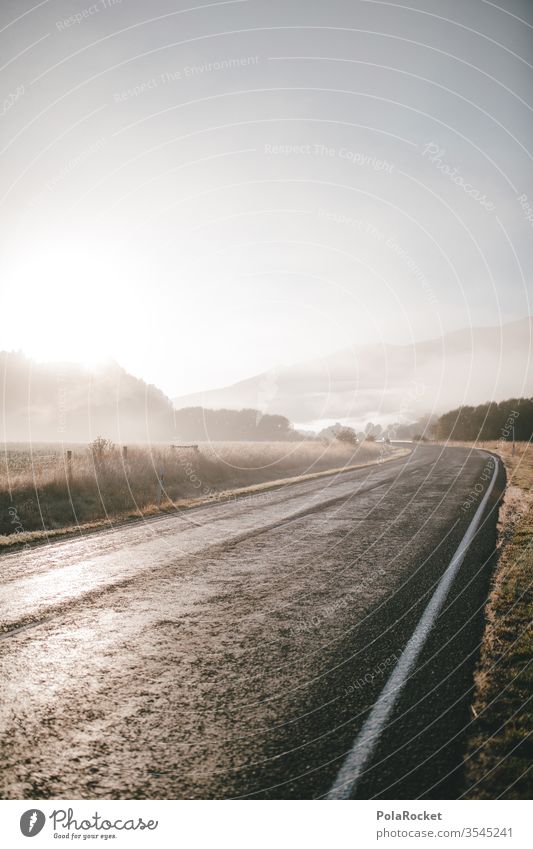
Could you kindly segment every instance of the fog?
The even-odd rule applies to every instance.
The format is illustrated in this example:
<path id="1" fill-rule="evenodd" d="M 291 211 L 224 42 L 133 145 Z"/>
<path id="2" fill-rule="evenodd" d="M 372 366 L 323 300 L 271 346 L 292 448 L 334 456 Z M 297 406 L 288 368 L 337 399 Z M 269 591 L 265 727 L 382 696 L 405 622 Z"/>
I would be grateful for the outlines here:
<path id="1" fill-rule="evenodd" d="M 286 416 L 309 429 L 339 419 L 359 425 L 369 417 L 382 421 L 531 392 L 530 345 L 533 202 L 530 103 L 533 17 L 530 4 L 424 0 L 416 9 L 397 2 L 242 0 L 179 7 L 167 0 L 100 0 L 92 5 L 44 2 L 35 6 L 10 0 L 0 10 L 0 36 L 5 39 L 1 220 L 3 238 L 0 252 L 2 317 L 0 351 L 21 351 L 37 364 L 16 389 L 10 376 L 5 434 L 28 434 L 33 410 L 38 434 L 57 434 L 57 381 L 44 393 L 43 363 L 77 363 L 70 393 L 72 433 L 81 439 L 97 430 L 147 439 L 142 386 L 155 385 L 165 396 L 149 393 L 168 419 L 170 404 L 242 407 Z M 110 359 L 143 383 L 133 403 L 100 370 Z M 499 330 L 517 321 L 518 332 Z"/>
<path id="2" fill-rule="evenodd" d="M 181 398 L 263 375 L 279 374 L 274 409 L 300 423 L 340 416 L 392 415 L 404 401 L 412 370 L 405 359 L 372 368 L 372 352 L 440 338 L 454 330 L 501 325 L 530 316 L 532 188 L 531 181 L 531 4 L 517 0 L 503 4 L 425 0 L 416 8 L 394 2 L 257 0 L 177 6 L 167 0 L 100 0 L 90 7 L 66 2 L 37 4 L 10 0 L 2 4 L 0 27 L 5 43 L 2 170 L 1 350 L 21 350 L 38 361 L 76 361 L 87 367 L 108 357 L 170 397 Z M 422 369 L 414 378 L 427 386 L 420 404 L 429 408 L 498 395 L 529 377 L 510 361 L 499 375 L 476 365 L 472 378 L 461 353 L 459 361 Z M 348 397 L 336 376 L 327 392 L 328 359 L 340 350 L 357 351 L 344 359 L 350 369 L 348 396 L 357 384 L 361 398 Z M 292 364 L 322 360 L 324 376 L 305 398 L 306 369 L 299 373 Z"/>

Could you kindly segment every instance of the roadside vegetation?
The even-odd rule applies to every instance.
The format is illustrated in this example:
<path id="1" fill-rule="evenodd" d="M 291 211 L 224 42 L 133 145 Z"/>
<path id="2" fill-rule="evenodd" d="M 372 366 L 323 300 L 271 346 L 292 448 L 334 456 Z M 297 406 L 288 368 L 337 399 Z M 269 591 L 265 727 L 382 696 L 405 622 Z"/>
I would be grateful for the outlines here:
<path id="1" fill-rule="evenodd" d="M 512 398 L 499 403 L 489 402 L 476 406 L 463 406 L 442 415 L 431 429 L 438 440 L 455 440 L 484 441 L 506 439 L 512 438 L 514 432 L 515 440 L 526 441 L 531 440 L 533 433 L 533 398 Z"/>
<path id="2" fill-rule="evenodd" d="M 64 528 L 97 527 L 108 522 L 182 508 L 203 499 L 217 498 L 226 491 L 261 485 L 267 482 L 370 462 L 383 457 L 384 447 L 369 443 L 359 445 L 337 439 L 328 444 L 313 440 L 282 442 L 221 442 L 201 443 L 196 447 L 163 445 L 118 447 L 106 439 L 99 438 L 88 446 L 48 444 L 6 444 L 0 459 L 0 546 L 25 543 L 42 536 L 56 535 Z"/>
<path id="3" fill-rule="evenodd" d="M 499 561 L 493 580 L 486 611 L 487 622 L 475 679 L 475 690 L 472 708 L 473 720 L 465 762 L 467 788 L 464 797 L 475 799 L 530 799 L 533 792 L 533 772 L 531 768 L 533 745 L 531 738 L 533 674 L 533 603 L 531 591 L 533 566 L 533 447 L 530 442 L 517 443 L 514 454 L 511 444 L 501 440 L 482 446 L 497 452 L 503 459 L 507 473 L 507 487 L 500 515 L 500 546 Z"/>

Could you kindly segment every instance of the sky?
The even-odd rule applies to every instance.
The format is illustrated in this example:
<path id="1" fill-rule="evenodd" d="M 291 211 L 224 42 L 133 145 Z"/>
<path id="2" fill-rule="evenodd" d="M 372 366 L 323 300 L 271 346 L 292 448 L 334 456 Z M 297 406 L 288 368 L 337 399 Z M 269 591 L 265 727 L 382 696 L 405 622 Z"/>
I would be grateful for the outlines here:
<path id="1" fill-rule="evenodd" d="M 2 68 L 1 149 L 0 350 L 22 350 L 39 360 L 74 360 L 89 364 L 111 358 L 172 396 L 223 386 L 277 366 L 376 341 L 406 343 L 462 327 L 500 324 L 531 314 L 533 198 L 532 135 L 533 5 L 519 0 L 494 3 L 483 0 L 414 0 L 403 3 L 374 0 L 232 0 L 228 2 L 107 0 L 73 2 L 4 0 L 0 12 Z"/>

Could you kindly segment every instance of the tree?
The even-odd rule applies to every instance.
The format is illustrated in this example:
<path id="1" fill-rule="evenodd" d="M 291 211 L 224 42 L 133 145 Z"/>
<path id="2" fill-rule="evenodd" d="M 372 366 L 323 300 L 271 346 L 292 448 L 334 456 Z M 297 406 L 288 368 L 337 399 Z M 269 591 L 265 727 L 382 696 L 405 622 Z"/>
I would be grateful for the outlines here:
<path id="1" fill-rule="evenodd" d="M 354 429 L 348 426 L 341 426 L 337 431 L 335 436 L 338 441 L 352 445 L 356 445 L 358 441 L 356 433 Z"/>

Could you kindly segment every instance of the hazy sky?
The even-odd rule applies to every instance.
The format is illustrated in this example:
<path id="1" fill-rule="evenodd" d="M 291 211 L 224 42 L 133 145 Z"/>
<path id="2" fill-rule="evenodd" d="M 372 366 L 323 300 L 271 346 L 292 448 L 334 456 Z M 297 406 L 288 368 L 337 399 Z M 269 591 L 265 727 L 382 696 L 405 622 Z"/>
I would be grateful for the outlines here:
<path id="1" fill-rule="evenodd" d="M 5 0 L 1 3 L 2 75 L 2 279 L 0 349 L 22 349 L 40 359 L 79 359 L 89 362 L 111 355 L 129 370 L 175 395 L 230 383 L 268 368 L 377 339 L 406 342 L 472 324 L 495 324 L 530 314 L 533 219 L 532 118 L 533 4 L 511 0 L 499 4 L 480 0 L 413 0 L 404 4 L 371 0 L 238 0 L 230 2 L 107 0 L 73 2 Z"/>

